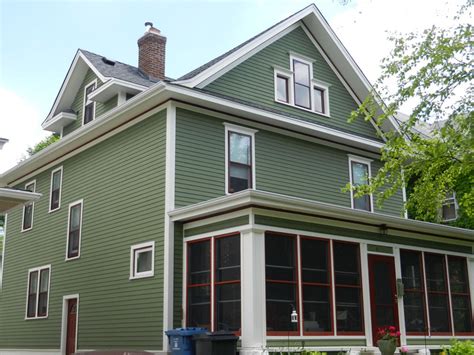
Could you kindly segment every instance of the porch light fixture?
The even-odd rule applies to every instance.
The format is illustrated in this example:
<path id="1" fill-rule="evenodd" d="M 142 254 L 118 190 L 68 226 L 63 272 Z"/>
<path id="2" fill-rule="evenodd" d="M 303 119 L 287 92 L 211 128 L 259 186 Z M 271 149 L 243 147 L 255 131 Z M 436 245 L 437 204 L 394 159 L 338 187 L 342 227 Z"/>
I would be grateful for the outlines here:
<path id="1" fill-rule="evenodd" d="M 292 305 L 292 310 L 290 318 L 291 318 L 291 323 L 297 323 L 298 321 L 298 315 L 296 311 L 296 310 L 292 304 L 291 307 Z"/>

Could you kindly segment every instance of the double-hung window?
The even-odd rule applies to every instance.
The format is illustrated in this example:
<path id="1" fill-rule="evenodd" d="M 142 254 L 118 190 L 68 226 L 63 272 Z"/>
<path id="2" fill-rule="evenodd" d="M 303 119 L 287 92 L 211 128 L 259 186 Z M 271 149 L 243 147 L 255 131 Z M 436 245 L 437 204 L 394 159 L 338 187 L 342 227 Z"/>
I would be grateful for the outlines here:
<path id="1" fill-rule="evenodd" d="M 442 205 L 442 219 L 444 222 L 453 221 L 457 219 L 457 210 L 458 208 L 455 193 L 451 192 L 446 195 L 446 199 L 444 201 Z"/>
<path id="2" fill-rule="evenodd" d="M 74 259 L 79 258 L 80 254 L 80 248 L 82 228 L 83 199 L 79 201 L 74 202 L 69 205 L 69 215 L 68 226 L 67 243 L 66 260 Z"/>
<path id="3" fill-rule="evenodd" d="M 275 101 L 302 109 L 311 111 L 322 115 L 329 116 L 329 84 L 314 78 L 313 73 L 313 60 L 304 56 L 290 55 L 290 70 L 280 67 L 274 67 L 275 97 Z"/>
<path id="4" fill-rule="evenodd" d="M 50 201 L 49 212 L 51 212 L 59 209 L 60 207 L 61 194 L 62 180 L 63 170 L 62 166 L 51 172 L 50 196 Z"/>
<path id="5" fill-rule="evenodd" d="M 187 301 L 186 324 L 192 327 L 203 327 L 213 331 L 224 330 L 240 333 L 241 324 L 241 292 L 240 281 L 241 277 L 240 266 L 240 234 L 231 234 L 233 235 L 219 236 L 193 241 L 187 243 L 187 293 L 186 297 Z"/>
<path id="6" fill-rule="evenodd" d="M 27 296 L 26 317 L 27 319 L 40 318 L 46 318 L 48 315 L 49 291 L 51 266 L 50 265 L 42 267 L 30 269 L 28 273 L 28 285 Z"/>
<path id="7" fill-rule="evenodd" d="M 154 252 L 155 242 L 153 241 L 131 246 L 131 251 L 130 279 L 136 279 L 141 278 L 150 277 L 154 276 Z"/>
<path id="8" fill-rule="evenodd" d="M 33 225 L 34 206 L 34 202 L 27 202 L 23 207 L 22 229 L 22 231 L 26 231 L 32 229 Z M 35 192 L 36 184 L 36 180 L 33 180 L 25 185 L 25 190 L 32 192 Z"/>
<path id="9" fill-rule="evenodd" d="M 254 137 L 256 131 L 248 128 L 235 126 L 230 124 L 226 124 L 226 192 L 231 193 L 254 188 L 255 175 L 254 158 Z"/>
<path id="10" fill-rule="evenodd" d="M 349 156 L 349 160 L 350 182 L 352 187 L 358 186 L 365 185 L 369 184 L 369 180 L 371 176 L 371 160 L 363 158 L 353 156 Z M 351 207 L 354 209 L 364 210 L 366 211 L 373 212 L 373 207 L 372 194 L 367 194 L 359 197 L 355 197 L 355 193 L 351 189 Z"/>
<path id="11" fill-rule="evenodd" d="M 90 100 L 89 96 L 97 87 L 97 80 L 92 81 L 92 82 L 85 86 L 84 91 L 83 117 L 83 124 L 86 124 L 94 120 L 95 116 L 95 102 L 91 100 Z"/>

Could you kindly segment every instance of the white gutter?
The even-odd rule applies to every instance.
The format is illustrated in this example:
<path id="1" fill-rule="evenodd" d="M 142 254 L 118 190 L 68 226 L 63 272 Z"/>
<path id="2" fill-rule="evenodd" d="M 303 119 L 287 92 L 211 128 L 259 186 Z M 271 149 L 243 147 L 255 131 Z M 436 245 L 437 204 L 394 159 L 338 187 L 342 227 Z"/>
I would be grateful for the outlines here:
<path id="1" fill-rule="evenodd" d="M 381 214 L 357 210 L 349 208 L 321 202 L 268 192 L 253 190 L 247 190 L 234 194 L 220 197 L 200 203 L 176 209 L 168 213 L 172 221 L 187 221 L 206 217 L 211 215 L 220 214 L 233 210 L 251 206 L 272 208 L 292 212 L 307 213 L 325 217 L 336 218 L 358 223 L 364 223 L 371 224 L 375 226 L 383 226 L 389 229 L 405 230 L 416 233 L 418 232 L 432 234 L 437 236 L 450 237 L 454 237 L 468 241 L 474 242 L 474 231 L 445 225 L 419 221 Z"/>

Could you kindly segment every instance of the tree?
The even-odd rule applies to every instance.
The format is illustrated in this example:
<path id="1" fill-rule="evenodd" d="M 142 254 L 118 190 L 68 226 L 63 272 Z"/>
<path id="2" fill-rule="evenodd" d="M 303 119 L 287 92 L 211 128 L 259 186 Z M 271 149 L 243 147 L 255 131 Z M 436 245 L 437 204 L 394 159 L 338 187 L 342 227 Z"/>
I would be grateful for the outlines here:
<path id="1" fill-rule="evenodd" d="M 473 27 L 462 20 L 465 16 L 469 22 L 472 4 L 465 4 L 455 16 L 456 25 L 450 28 L 438 28 L 434 26 L 420 33 L 392 36 L 393 48 L 389 56 L 382 61 L 382 73 L 374 86 L 374 90 L 351 116 L 350 121 L 363 117 L 367 120 L 373 118 L 379 126 L 391 117 L 396 117 L 400 107 L 408 102 L 414 104 L 414 108 L 405 120 L 399 120 L 399 131 L 385 134 L 386 143 L 381 153 L 382 167 L 370 181 L 369 185 L 356 187 L 346 186 L 346 191 L 352 188 L 357 196 L 373 192 L 378 205 L 382 206 L 384 201 L 410 181 L 411 189 L 405 208 L 412 212 L 414 218 L 434 222 L 440 222 L 440 210 L 447 194 L 454 191 L 462 214 L 456 224 L 463 227 L 474 228 L 474 127 L 473 92 L 474 64 L 472 59 L 473 37 Z M 385 111 L 379 110 L 382 104 Z"/>
<path id="2" fill-rule="evenodd" d="M 60 136 L 56 134 L 53 134 L 45 138 L 33 146 L 28 148 L 27 151 L 29 157 L 32 156 L 55 142 L 60 139 Z"/>

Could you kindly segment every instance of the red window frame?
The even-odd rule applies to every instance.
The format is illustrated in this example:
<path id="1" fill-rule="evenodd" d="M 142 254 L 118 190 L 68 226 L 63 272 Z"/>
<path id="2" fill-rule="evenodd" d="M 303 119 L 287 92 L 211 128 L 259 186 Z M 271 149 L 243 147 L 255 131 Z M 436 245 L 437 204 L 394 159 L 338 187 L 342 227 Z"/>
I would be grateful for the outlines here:
<path id="1" fill-rule="evenodd" d="M 451 296 L 449 299 L 451 306 L 452 312 L 452 316 L 454 317 L 454 313 L 452 301 L 452 296 L 458 296 L 467 298 L 468 302 L 469 313 L 471 314 L 471 332 L 456 332 L 454 328 L 452 330 L 455 335 L 474 335 L 474 319 L 472 315 L 470 287 L 467 260 L 465 257 L 447 255 L 448 268 L 449 266 L 449 261 L 454 259 L 463 260 L 464 273 L 466 277 L 465 282 L 466 282 L 467 292 L 453 292 L 451 289 L 451 282 L 450 275 L 448 275 L 448 281 L 450 285 L 450 292 Z M 454 318 L 453 322 L 454 325 Z"/>
<path id="2" fill-rule="evenodd" d="M 229 234 L 226 234 L 213 237 L 213 247 L 210 254 L 214 254 L 214 263 L 212 266 L 214 271 L 211 275 L 211 279 L 214 297 L 213 304 L 212 306 L 214 311 L 214 319 L 212 325 L 212 330 L 215 331 L 217 327 L 215 325 L 217 322 L 217 313 L 216 308 L 217 310 L 216 291 L 216 286 L 231 284 L 240 284 L 240 295 L 241 293 L 241 263 L 239 263 L 240 271 L 240 276 L 239 280 L 220 281 L 216 281 L 215 275 L 217 270 L 217 255 L 216 248 L 217 240 L 226 238 L 231 237 L 239 237 L 239 248 L 240 246 L 241 238 L 240 233 L 233 233 Z M 240 327 L 238 331 L 234 332 L 234 335 L 241 336 L 242 320 L 240 320 Z M 240 296 L 240 306 L 242 303 L 242 296 Z"/>
<path id="3" fill-rule="evenodd" d="M 215 324 L 217 320 L 217 314 L 216 309 L 217 305 L 215 296 L 216 286 L 228 284 L 241 284 L 241 272 L 239 280 L 216 282 L 215 279 L 216 265 L 217 265 L 216 261 L 217 253 L 215 252 L 216 248 L 216 240 L 222 238 L 240 236 L 239 240 L 241 241 L 241 233 L 230 233 L 226 234 L 189 241 L 186 242 L 186 248 L 187 252 L 186 257 L 186 287 L 185 304 L 186 310 L 185 325 L 188 326 L 190 322 L 189 317 L 189 289 L 197 287 L 209 287 L 211 291 L 209 300 L 210 306 L 209 311 L 210 327 L 209 331 L 215 331 L 216 327 Z M 208 241 L 209 241 L 209 256 L 210 260 L 209 279 L 209 283 L 190 284 L 189 271 L 189 249 L 192 244 L 202 243 Z M 233 333 L 239 337 L 241 334 L 242 321 L 239 331 Z"/>
<path id="4" fill-rule="evenodd" d="M 421 294 L 425 329 L 428 329 L 429 325 L 428 324 L 427 312 L 428 312 L 426 300 L 426 294 L 425 275 L 423 263 L 423 253 L 420 251 L 405 249 L 401 249 L 400 252 L 405 252 L 415 254 L 417 254 L 418 258 L 419 266 L 420 268 L 421 290 L 414 289 L 404 288 L 404 294 L 410 293 L 414 293 Z M 425 335 L 427 331 L 423 332 L 417 332 L 407 331 L 405 335 Z M 401 264 L 401 257 L 400 262 Z"/>
<path id="5" fill-rule="evenodd" d="M 327 257 L 327 270 L 328 284 L 309 282 L 303 281 L 303 266 L 302 261 L 303 259 L 301 255 L 299 259 L 300 263 L 299 264 L 301 276 L 301 306 L 302 310 L 300 319 L 302 323 L 303 329 L 303 335 L 334 335 L 335 328 L 334 319 L 334 308 L 333 285 L 332 278 L 333 274 L 332 265 L 332 245 L 331 240 L 322 238 L 314 237 L 300 236 L 300 247 L 302 240 L 314 240 L 323 241 L 327 243 L 326 247 Z M 331 331 L 319 332 L 309 331 L 305 331 L 304 322 L 304 285 L 311 286 L 326 287 L 329 291 L 329 299 L 330 317 Z M 301 247 L 300 249 L 300 255 L 301 253 Z"/>
<path id="6" fill-rule="evenodd" d="M 449 287 L 448 289 L 449 279 L 447 273 L 447 264 L 446 255 L 436 253 L 424 252 L 424 259 L 425 269 L 428 270 L 428 268 L 426 265 L 426 255 L 432 255 L 442 257 L 445 282 L 445 291 L 430 291 L 428 288 L 428 283 L 426 283 L 426 291 L 428 303 L 427 304 L 427 311 L 429 315 L 430 319 L 429 330 L 430 328 L 430 335 L 453 335 L 452 322 L 452 316 L 451 301 L 449 293 Z M 435 332 L 431 331 L 431 316 L 429 307 L 430 303 L 430 294 L 437 295 L 435 294 L 441 295 L 445 295 L 447 300 L 447 306 L 449 331 L 445 332 Z"/>
<path id="7" fill-rule="evenodd" d="M 186 317 L 185 321 L 187 327 L 190 323 L 189 316 L 189 289 L 199 287 L 208 287 L 212 290 L 212 271 L 213 266 L 212 259 L 212 237 L 200 239 L 198 240 L 188 241 L 186 244 L 187 253 L 186 254 L 186 306 Z M 209 283 L 190 284 L 190 274 L 189 251 L 190 247 L 194 244 L 206 242 L 209 241 L 209 256 L 210 260 L 209 277 Z M 213 328 L 212 305 L 212 291 L 211 292 L 209 301 L 210 305 L 209 309 L 210 313 L 209 317 L 211 326 L 210 332 Z"/>
<path id="8" fill-rule="evenodd" d="M 283 284 L 294 284 L 296 292 L 295 295 L 296 300 L 294 305 L 295 309 L 299 316 L 298 315 L 297 329 L 294 331 L 266 331 L 267 336 L 290 335 L 299 335 L 300 333 L 301 316 L 299 308 L 300 299 L 299 294 L 299 271 L 298 267 L 299 263 L 298 242 L 298 236 L 296 235 L 277 232 L 269 231 L 264 234 L 266 239 L 268 235 L 275 236 L 288 237 L 293 239 L 294 247 L 294 253 L 295 261 L 294 265 L 295 273 L 295 280 L 293 281 L 278 280 L 268 279 L 265 274 L 265 289 L 268 283 Z M 291 310 L 288 310 L 288 321 L 290 321 Z M 265 259 L 265 273 L 267 265 Z M 266 296 L 265 303 L 268 301 Z"/>
<path id="9" fill-rule="evenodd" d="M 357 246 L 358 271 L 359 275 L 359 285 L 349 285 L 337 284 L 335 277 L 334 280 L 334 294 L 335 296 L 334 305 L 337 313 L 337 287 L 348 288 L 355 288 L 359 289 L 359 296 L 360 302 L 359 302 L 361 318 L 361 331 L 341 331 L 337 330 L 337 320 L 335 326 L 335 331 L 337 331 L 337 335 L 365 335 L 364 309 L 364 302 L 362 288 L 361 258 L 360 244 L 352 242 L 337 240 L 332 240 L 333 264 L 332 262 L 333 268 L 334 276 L 336 276 L 334 261 L 334 244 L 349 244 Z"/>
<path id="10" fill-rule="evenodd" d="M 248 181 L 248 185 L 247 189 L 253 189 L 253 150 L 252 152 L 253 139 L 252 135 L 243 133 L 229 129 L 227 133 L 227 165 L 228 163 L 227 171 L 228 193 L 235 193 L 232 187 L 231 180 L 231 166 L 233 165 L 237 166 L 241 166 L 249 168 Z M 231 159 L 231 134 L 235 134 L 248 137 L 249 139 L 249 146 L 250 164 L 245 164 L 237 162 L 233 162 Z"/>

